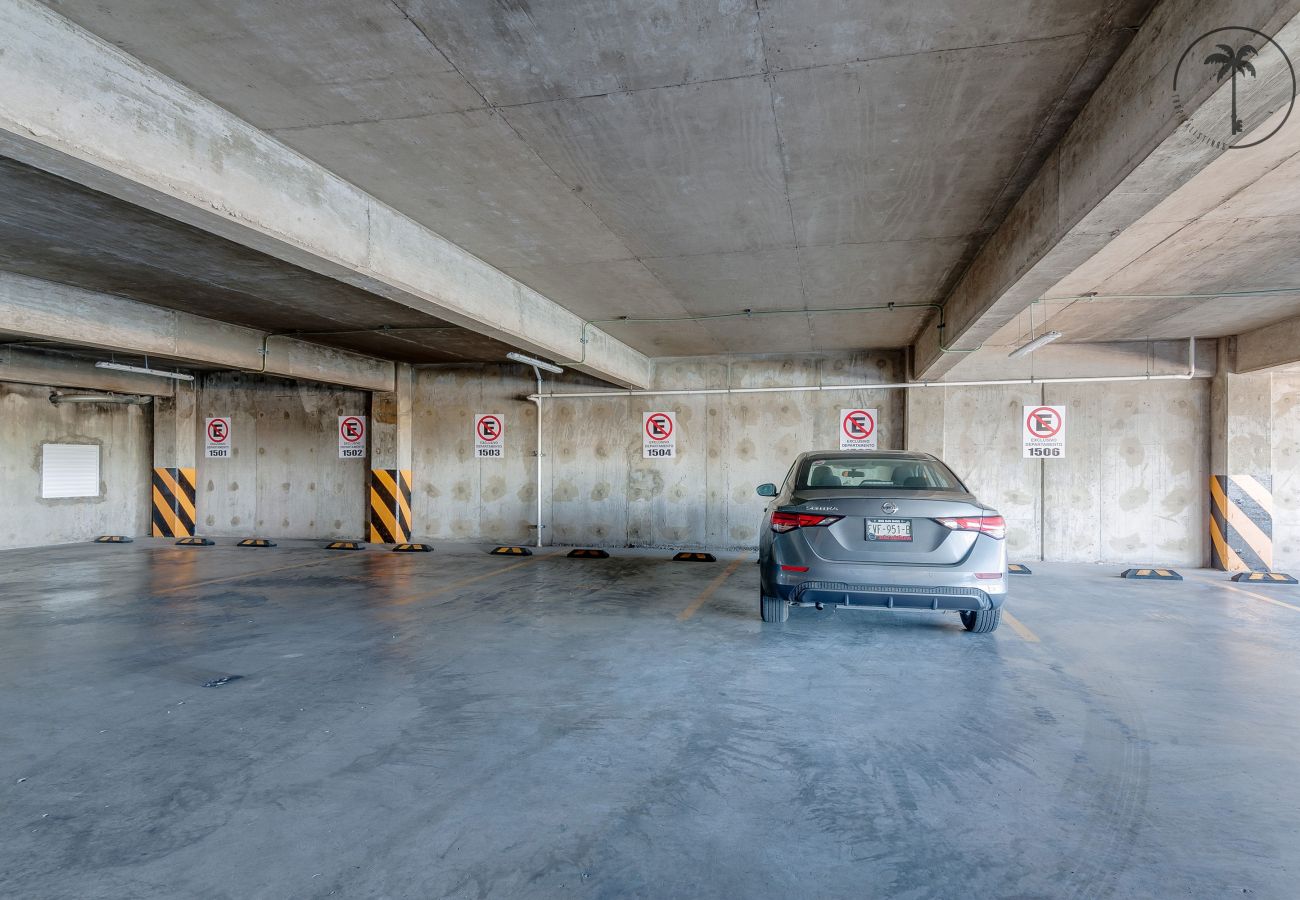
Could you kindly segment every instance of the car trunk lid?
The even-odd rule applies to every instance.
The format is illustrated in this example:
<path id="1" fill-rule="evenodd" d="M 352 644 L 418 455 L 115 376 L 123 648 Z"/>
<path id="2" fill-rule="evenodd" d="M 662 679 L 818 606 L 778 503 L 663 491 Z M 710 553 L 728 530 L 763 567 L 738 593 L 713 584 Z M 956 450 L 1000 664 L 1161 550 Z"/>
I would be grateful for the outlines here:
<path id="1" fill-rule="evenodd" d="M 825 560 L 878 564 L 921 565 L 954 565 L 966 558 L 978 536 L 977 532 L 952 530 L 935 520 L 942 518 L 982 515 L 985 511 L 972 495 L 963 492 L 935 490 L 860 490 L 846 496 L 843 490 L 830 489 L 823 491 L 814 489 L 801 492 L 781 511 L 840 516 L 834 524 L 800 529 L 815 554 Z"/>

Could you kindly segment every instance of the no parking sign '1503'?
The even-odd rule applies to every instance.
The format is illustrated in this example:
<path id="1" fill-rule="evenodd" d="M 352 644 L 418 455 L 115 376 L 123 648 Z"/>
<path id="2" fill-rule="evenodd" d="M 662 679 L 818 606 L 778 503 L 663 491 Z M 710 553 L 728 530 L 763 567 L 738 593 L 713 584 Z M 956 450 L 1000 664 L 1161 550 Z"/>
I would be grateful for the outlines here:
<path id="1" fill-rule="evenodd" d="M 475 414 L 474 419 L 474 442 L 476 458 L 503 458 L 505 427 L 503 414 Z"/>
<path id="2" fill-rule="evenodd" d="M 1023 411 L 1022 429 L 1024 458 L 1063 458 L 1065 454 L 1065 428 L 1066 406 L 1024 406 Z"/>

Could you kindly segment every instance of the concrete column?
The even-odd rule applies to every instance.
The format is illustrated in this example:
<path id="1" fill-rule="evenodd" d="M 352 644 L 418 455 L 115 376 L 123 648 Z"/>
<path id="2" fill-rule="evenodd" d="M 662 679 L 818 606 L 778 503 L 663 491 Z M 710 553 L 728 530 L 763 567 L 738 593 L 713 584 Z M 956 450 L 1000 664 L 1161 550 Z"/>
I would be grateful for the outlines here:
<path id="1" fill-rule="evenodd" d="M 927 452 L 942 457 L 944 450 L 945 388 L 904 390 L 905 420 L 905 435 L 904 448 L 909 451 Z"/>
<path id="2" fill-rule="evenodd" d="M 1212 383 L 1210 409 L 1210 511 L 1211 563 L 1214 568 L 1230 571 L 1271 571 L 1273 565 L 1272 532 L 1273 497 L 1272 374 L 1265 371 L 1239 375 L 1235 370 L 1236 353 L 1235 338 L 1225 338 L 1220 341 L 1218 370 Z"/>
<path id="3" fill-rule="evenodd" d="M 398 363 L 395 370 L 395 390 L 388 392 L 375 392 L 371 394 L 369 495 L 368 528 L 370 541 L 376 543 L 410 542 L 413 529 L 411 506 L 413 443 L 413 419 L 415 380 L 413 366 Z"/>
<path id="4" fill-rule="evenodd" d="M 194 382 L 177 382 L 174 394 L 169 397 L 156 397 L 154 403 L 154 420 L 151 534 L 158 537 L 184 537 L 194 535 L 197 518 L 196 499 L 196 463 L 199 425 L 197 417 L 197 391 Z"/>

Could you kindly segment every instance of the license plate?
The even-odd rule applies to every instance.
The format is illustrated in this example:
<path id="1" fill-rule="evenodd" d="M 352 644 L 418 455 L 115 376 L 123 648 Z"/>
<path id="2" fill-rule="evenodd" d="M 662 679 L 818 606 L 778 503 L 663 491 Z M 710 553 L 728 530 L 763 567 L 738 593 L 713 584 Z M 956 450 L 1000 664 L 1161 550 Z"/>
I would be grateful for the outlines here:
<path id="1" fill-rule="evenodd" d="M 891 541 L 908 542 L 912 541 L 912 524 L 910 519 L 868 519 L 866 523 L 866 540 L 871 541 Z"/>

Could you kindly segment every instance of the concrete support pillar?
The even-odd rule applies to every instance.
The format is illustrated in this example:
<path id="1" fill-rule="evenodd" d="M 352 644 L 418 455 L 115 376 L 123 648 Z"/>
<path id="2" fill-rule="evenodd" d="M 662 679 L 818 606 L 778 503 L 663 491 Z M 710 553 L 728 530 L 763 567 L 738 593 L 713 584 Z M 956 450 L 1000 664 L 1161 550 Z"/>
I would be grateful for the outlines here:
<path id="1" fill-rule="evenodd" d="M 184 537 L 194 535 L 196 518 L 196 462 L 199 424 L 197 418 L 197 391 L 193 382 L 178 382 L 173 396 L 155 398 L 154 407 L 152 500 L 151 535 L 159 537 Z"/>
<path id="2" fill-rule="evenodd" d="M 1211 438 L 1210 521 L 1211 564 L 1215 568 L 1228 571 L 1271 571 L 1273 564 L 1272 374 L 1265 372 L 1237 374 L 1235 370 L 1235 338 L 1225 338 L 1220 341 L 1218 368 L 1211 387 Z"/>
<path id="3" fill-rule="evenodd" d="M 926 452 L 942 457 L 944 450 L 944 413 L 945 397 L 943 388 L 904 390 L 905 424 L 905 434 L 904 449 L 909 451 Z"/>
<path id="4" fill-rule="evenodd" d="M 369 474 L 369 541 L 376 543 L 396 543 L 409 542 L 412 536 L 411 495 L 413 447 L 413 412 L 415 379 L 413 367 L 406 364 L 397 364 L 395 372 L 395 390 L 388 392 L 374 392 L 371 396 L 370 432 L 371 462 Z"/>

